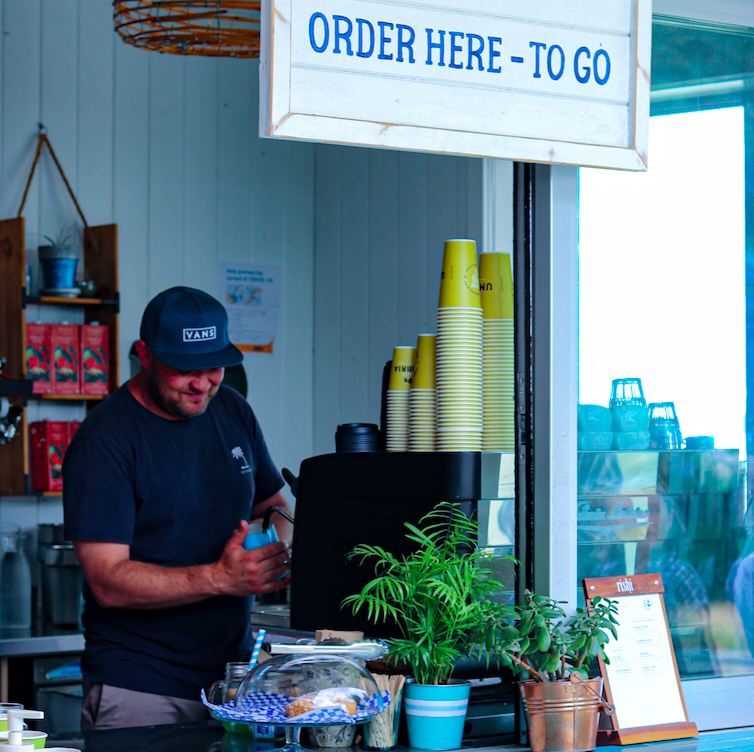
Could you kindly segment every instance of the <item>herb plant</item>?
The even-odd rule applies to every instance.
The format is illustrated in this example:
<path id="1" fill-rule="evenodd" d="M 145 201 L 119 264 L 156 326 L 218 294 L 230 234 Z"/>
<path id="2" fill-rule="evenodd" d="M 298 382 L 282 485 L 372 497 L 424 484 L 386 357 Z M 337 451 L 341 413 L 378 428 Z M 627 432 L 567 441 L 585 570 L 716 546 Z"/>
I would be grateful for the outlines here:
<path id="1" fill-rule="evenodd" d="M 402 637 L 389 640 L 389 657 L 410 665 L 416 681 L 422 684 L 447 684 L 457 660 L 467 656 L 481 657 L 486 650 L 486 660 L 505 651 L 504 629 L 511 623 L 512 608 L 488 599 L 501 594 L 502 588 L 489 564 L 498 559 L 514 560 L 509 557 L 496 557 L 490 551 L 477 548 L 478 526 L 450 503 L 444 501 L 415 525 L 406 522 L 406 537 L 418 545 L 409 555 L 399 558 L 377 546 L 362 544 L 352 550 L 348 559 L 373 560 L 376 577 L 366 584 L 360 593 L 349 596 L 342 602 L 356 613 L 365 608 L 369 619 L 375 622 L 391 618 L 397 623 Z"/>
<path id="2" fill-rule="evenodd" d="M 568 618 L 558 602 L 548 597 L 525 591 L 525 602 L 516 608 L 517 614 L 515 621 L 504 630 L 507 647 L 502 656 L 502 662 L 510 666 L 515 673 L 527 672 L 534 681 L 542 682 L 563 680 L 572 672 L 578 673 L 582 679 L 589 679 L 588 666 L 591 661 L 599 656 L 607 664 L 609 660 L 603 649 L 611 635 L 617 639 L 617 603 L 609 599 L 596 597 L 592 601 L 592 609 L 578 608 L 575 614 Z"/>

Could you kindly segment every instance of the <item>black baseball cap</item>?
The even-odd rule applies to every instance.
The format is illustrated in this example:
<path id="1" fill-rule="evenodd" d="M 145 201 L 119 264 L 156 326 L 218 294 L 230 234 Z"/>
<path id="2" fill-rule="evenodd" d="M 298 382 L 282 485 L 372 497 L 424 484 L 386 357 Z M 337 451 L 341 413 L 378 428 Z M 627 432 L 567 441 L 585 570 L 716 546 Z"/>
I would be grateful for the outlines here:
<path id="1" fill-rule="evenodd" d="M 160 293 L 149 302 L 143 314 L 139 336 L 160 361 L 173 368 L 180 370 L 204 370 L 237 365 L 244 360 L 240 350 L 231 343 L 228 337 L 228 318 L 226 310 L 218 300 L 203 291 L 187 287 L 174 287 Z"/>

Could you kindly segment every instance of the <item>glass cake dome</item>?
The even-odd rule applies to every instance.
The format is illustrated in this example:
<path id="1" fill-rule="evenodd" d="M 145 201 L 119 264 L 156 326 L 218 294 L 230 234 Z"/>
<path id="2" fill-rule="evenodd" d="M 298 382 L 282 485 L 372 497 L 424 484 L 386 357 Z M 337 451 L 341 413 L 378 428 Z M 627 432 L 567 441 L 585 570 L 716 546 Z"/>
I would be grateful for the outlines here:
<path id="1" fill-rule="evenodd" d="M 310 653 L 277 655 L 257 665 L 245 678 L 238 689 L 234 700 L 235 712 L 255 722 L 286 726 L 286 752 L 302 749 L 298 742 L 300 727 L 363 723 L 389 705 L 389 699 L 380 691 L 374 678 L 364 666 L 346 655 L 314 652 Z"/>

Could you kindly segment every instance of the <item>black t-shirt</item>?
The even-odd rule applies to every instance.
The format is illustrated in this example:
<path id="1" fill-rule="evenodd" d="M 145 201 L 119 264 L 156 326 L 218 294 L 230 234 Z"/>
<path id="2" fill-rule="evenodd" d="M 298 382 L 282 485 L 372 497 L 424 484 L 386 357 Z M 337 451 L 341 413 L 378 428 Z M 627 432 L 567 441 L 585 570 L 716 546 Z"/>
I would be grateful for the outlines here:
<path id="1" fill-rule="evenodd" d="M 203 414 L 186 420 L 165 420 L 143 407 L 124 385 L 93 411 L 77 431 L 63 461 L 65 539 L 110 542 L 129 545 L 131 559 L 173 568 L 215 562 L 241 519 L 250 519 L 252 504 L 266 500 L 285 485 L 270 457 L 259 425 L 249 405 L 233 390 L 222 385 Z M 223 676 L 226 662 L 247 660 L 251 651 L 249 617 L 252 598 L 219 595 L 190 605 L 158 610 L 101 608 L 85 583 L 83 621 L 86 643 L 81 672 L 90 681 L 139 691 L 197 700 L 202 689 Z"/>

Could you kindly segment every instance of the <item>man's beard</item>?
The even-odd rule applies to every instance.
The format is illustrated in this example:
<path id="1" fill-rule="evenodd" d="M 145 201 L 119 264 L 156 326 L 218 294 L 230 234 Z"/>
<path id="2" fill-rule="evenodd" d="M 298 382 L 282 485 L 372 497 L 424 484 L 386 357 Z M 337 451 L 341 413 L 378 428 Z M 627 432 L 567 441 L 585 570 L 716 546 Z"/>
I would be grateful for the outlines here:
<path id="1" fill-rule="evenodd" d="M 162 393 L 159 381 L 155 376 L 153 369 L 148 369 L 146 373 L 146 381 L 147 391 L 151 399 L 155 405 L 172 416 L 183 419 L 196 417 L 205 411 L 210 401 L 217 392 L 218 386 L 211 387 L 208 393 L 206 401 L 202 409 L 198 412 L 190 412 L 183 409 L 180 403 L 180 397 L 176 398 L 169 397 Z"/>

